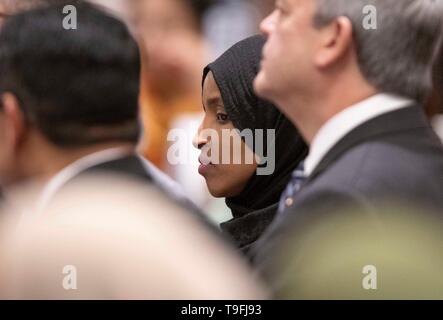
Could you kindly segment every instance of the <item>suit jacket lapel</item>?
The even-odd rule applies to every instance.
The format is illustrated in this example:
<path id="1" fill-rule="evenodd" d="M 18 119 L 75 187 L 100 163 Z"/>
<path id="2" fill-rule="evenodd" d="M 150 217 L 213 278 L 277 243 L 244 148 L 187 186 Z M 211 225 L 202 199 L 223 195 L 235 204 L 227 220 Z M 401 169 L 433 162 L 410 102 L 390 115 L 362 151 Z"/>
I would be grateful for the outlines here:
<path id="1" fill-rule="evenodd" d="M 329 167 L 345 153 L 352 148 L 366 141 L 373 139 L 378 136 L 411 129 L 422 128 L 430 126 L 422 109 L 416 105 L 398 110 L 376 117 L 354 129 L 338 142 L 326 155 L 315 169 L 305 183 L 308 184 L 317 178 L 323 171 Z"/>

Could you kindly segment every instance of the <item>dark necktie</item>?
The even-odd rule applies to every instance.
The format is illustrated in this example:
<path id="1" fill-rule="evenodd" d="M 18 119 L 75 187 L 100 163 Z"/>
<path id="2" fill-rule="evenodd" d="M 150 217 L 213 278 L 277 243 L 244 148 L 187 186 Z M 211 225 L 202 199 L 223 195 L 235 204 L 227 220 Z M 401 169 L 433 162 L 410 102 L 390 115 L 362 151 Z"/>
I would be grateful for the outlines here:
<path id="1" fill-rule="evenodd" d="M 281 215 L 285 210 L 287 208 L 292 206 L 294 202 L 294 198 L 296 194 L 301 188 L 303 184 L 307 177 L 306 177 L 304 169 L 304 161 L 302 161 L 295 170 L 292 174 L 291 179 L 280 199 L 278 211 L 277 215 Z"/>

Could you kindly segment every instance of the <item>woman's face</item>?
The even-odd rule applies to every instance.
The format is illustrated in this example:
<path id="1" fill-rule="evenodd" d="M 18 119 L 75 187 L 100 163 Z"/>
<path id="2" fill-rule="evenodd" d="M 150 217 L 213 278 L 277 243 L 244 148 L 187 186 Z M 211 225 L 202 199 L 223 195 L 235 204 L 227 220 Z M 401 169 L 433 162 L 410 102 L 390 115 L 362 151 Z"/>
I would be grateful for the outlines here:
<path id="1" fill-rule="evenodd" d="M 225 110 L 220 91 L 214 79 L 211 71 L 206 78 L 203 87 L 202 99 L 205 116 L 194 141 L 194 145 L 201 150 L 199 173 L 205 178 L 210 193 L 215 197 L 234 197 L 241 193 L 244 189 L 248 181 L 255 173 L 257 166 L 253 152 L 233 129 L 235 129 Z M 218 140 L 217 144 L 213 135 L 208 135 L 208 130 L 212 130 L 212 134 L 217 134 Z M 228 132 L 233 133 L 230 138 Z"/>

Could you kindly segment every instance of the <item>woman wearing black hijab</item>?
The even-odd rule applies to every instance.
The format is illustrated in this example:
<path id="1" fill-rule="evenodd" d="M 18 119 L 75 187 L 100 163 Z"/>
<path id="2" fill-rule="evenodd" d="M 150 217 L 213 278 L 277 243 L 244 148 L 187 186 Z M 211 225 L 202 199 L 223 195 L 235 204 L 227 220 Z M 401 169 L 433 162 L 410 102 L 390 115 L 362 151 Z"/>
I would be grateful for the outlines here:
<path id="1" fill-rule="evenodd" d="M 202 98 L 205 115 L 194 144 L 202 151 L 199 173 L 204 176 L 209 190 L 214 197 L 226 197 L 226 204 L 232 210 L 233 219 L 221 224 L 222 231 L 233 239 L 240 249 L 247 252 L 252 244 L 257 240 L 271 222 L 276 214 L 280 197 L 289 181 L 292 173 L 307 154 L 307 146 L 297 131 L 286 117 L 276 109 L 274 105 L 256 96 L 253 89 L 253 82 L 259 70 L 262 49 L 266 39 L 261 36 L 254 36 L 237 43 L 219 58 L 204 69 Z M 224 152 L 233 152 L 234 142 L 220 138 L 218 146 L 214 146 L 213 138 L 207 133 L 208 129 L 215 131 L 222 138 L 222 131 L 236 129 L 240 131 L 251 129 L 253 133 L 258 129 L 264 129 L 264 148 L 262 153 L 254 149 L 255 142 L 247 146 L 247 141 L 237 136 L 241 143 L 245 148 L 241 164 L 220 164 L 221 160 L 208 164 L 211 153 L 218 148 L 219 159 Z M 269 142 L 275 146 L 275 171 L 269 175 L 257 175 L 258 162 L 246 163 L 244 153 L 253 152 L 259 157 L 274 156 L 267 153 L 267 129 L 275 129 L 275 140 Z"/>

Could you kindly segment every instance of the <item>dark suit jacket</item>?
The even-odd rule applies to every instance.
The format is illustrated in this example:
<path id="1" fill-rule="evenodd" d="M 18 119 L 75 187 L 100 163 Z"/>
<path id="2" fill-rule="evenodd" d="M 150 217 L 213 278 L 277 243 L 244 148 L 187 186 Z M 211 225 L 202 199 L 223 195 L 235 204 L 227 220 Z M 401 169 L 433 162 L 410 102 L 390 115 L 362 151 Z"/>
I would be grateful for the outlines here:
<path id="1" fill-rule="evenodd" d="M 336 211 L 340 213 L 341 208 L 349 207 L 356 208 L 356 212 L 370 212 L 374 214 L 388 205 L 397 204 L 404 206 L 417 206 L 443 213 L 443 148 L 441 142 L 430 126 L 421 108 L 417 106 L 412 106 L 379 116 L 361 125 L 348 134 L 331 149 L 316 168 L 294 199 L 294 205 L 276 219 L 253 250 L 254 260 L 261 269 L 265 268 L 282 239 L 313 219 Z"/>

